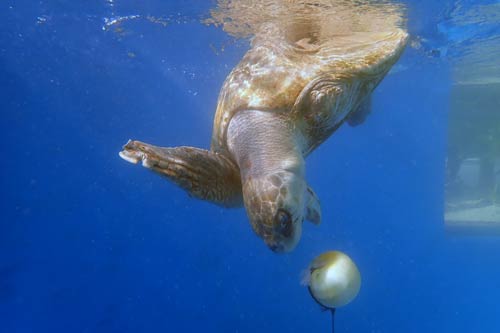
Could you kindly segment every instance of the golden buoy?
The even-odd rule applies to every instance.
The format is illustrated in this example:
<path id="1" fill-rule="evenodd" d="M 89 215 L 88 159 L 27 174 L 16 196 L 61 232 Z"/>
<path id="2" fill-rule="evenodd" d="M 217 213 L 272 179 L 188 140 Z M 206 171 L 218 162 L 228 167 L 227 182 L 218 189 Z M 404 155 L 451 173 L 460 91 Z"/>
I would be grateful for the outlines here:
<path id="1" fill-rule="evenodd" d="M 344 253 L 339 251 L 330 251 L 320 255 L 313 260 L 306 271 L 305 281 L 309 291 L 314 300 L 323 307 L 330 310 L 332 314 L 332 333 L 334 329 L 334 317 L 335 309 L 351 302 L 357 295 L 360 289 L 361 283 L 360 273 L 357 267 L 350 257 Z"/>

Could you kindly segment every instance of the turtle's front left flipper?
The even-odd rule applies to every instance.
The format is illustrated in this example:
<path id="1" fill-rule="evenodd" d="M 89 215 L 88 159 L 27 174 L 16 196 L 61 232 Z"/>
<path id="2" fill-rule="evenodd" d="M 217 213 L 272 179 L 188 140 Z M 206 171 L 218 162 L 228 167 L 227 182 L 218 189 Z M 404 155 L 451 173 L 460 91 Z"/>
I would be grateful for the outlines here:
<path id="1" fill-rule="evenodd" d="M 159 147 L 138 141 L 129 141 L 119 154 L 124 160 L 135 164 L 141 161 L 143 166 L 152 170 L 165 177 L 187 191 L 189 195 L 200 199 L 210 201 L 219 205 L 229 207 L 242 206 L 241 182 L 238 168 L 230 159 L 221 154 L 201 149 L 190 147 L 179 147 L 171 148 Z"/>

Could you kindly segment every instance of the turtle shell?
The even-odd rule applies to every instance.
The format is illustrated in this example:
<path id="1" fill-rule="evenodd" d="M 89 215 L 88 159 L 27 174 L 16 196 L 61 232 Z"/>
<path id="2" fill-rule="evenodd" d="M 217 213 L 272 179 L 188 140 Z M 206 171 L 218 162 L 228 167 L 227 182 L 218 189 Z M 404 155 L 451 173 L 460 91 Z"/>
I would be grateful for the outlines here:
<path id="1" fill-rule="evenodd" d="M 280 113 L 302 129 L 308 142 L 305 148 L 305 154 L 311 151 L 327 138 L 376 86 L 398 59 L 404 48 L 407 38 L 407 33 L 401 29 L 385 32 L 364 32 L 339 35 L 327 40 L 321 40 L 303 33 L 291 33 L 282 28 L 270 24 L 263 27 L 253 40 L 249 51 L 227 77 L 220 92 L 214 123 L 212 141 L 212 151 L 227 152 L 226 133 L 229 122 L 239 110 L 258 110 Z"/>

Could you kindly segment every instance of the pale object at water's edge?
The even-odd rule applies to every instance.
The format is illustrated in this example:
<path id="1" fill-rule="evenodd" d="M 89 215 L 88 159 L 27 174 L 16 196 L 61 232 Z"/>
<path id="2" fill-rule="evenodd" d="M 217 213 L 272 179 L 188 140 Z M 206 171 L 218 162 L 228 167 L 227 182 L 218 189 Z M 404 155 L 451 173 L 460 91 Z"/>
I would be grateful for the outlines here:
<path id="1" fill-rule="evenodd" d="M 468 232 L 497 229 L 500 231 L 500 114 L 498 109 L 500 104 L 500 84 L 458 84 L 452 87 L 449 117 L 448 140 L 448 152 L 446 170 L 446 184 L 445 223 L 448 228 Z"/>

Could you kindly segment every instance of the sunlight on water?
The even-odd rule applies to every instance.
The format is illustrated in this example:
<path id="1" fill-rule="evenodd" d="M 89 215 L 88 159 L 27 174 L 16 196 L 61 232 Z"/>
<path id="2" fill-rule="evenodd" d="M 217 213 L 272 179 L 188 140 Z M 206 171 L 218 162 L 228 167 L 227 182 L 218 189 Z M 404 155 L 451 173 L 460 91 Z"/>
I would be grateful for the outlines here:
<path id="1" fill-rule="evenodd" d="M 453 67 L 455 81 L 459 84 L 481 84 L 500 83 L 500 65 L 499 61 L 500 49 L 500 37 L 498 33 L 500 30 L 500 3 L 496 3 L 487 5 L 462 6 L 460 2 L 456 2 L 448 17 L 443 20 L 439 26 L 440 31 L 446 35 L 449 43 L 448 47 L 453 53 L 451 59 Z"/>
<path id="2" fill-rule="evenodd" d="M 140 15 L 136 14 L 134 15 L 121 16 L 117 16 L 107 17 L 103 18 L 105 24 L 102 26 L 102 30 L 109 30 L 114 27 L 120 31 L 120 24 L 131 21 L 136 20 L 144 20 L 154 24 L 158 24 L 165 27 L 171 24 L 179 24 L 191 22 L 195 22 L 198 20 L 178 15 L 171 15 L 164 17 L 160 17 L 149 15 Z"/>
<path id="3" fill-rule="evenodd" d="M 212 18 L 206 20 L 206 22 L 220 26 L 228 33 L 237 37 L 247 37 L 255 35 L 261 28 L 263 24 L 272 23 L 282 27 L 296 26 L 295 33 L 299 35 L 306 24 L 308 29 L 313 29 L 315 38 L 322 42 L 334 37 L 349 34 L 353 32 L 374 32 L 391 31 L 405 26 L 404 5 L 386 1 L 382 2 L 345 0 L 339 1 L 284 1 L 254 0 L 242 1 L 220 0 L 217 8 L 211 11 Z"/>
<path id="4" fill-rule="evenodd" d="M 199 22 L 220 27 L 227 33 L 236 38 L 249 38 L 259 34 L 259 31 L 266 33 L 265 28 L 270 22 L 286 31 L 288 40 L 294 46 L 306 52 L 325 47 L 324 43 L 331 45 L 335 43 L 352 44 L 354 39 L 345 36 L 355 36 L 356 41 L 367 42 L 374 37 L 365 33 L 375 33 L 391 31 L 406 27 L 407 15 L 406 2 L 361 0 L 322 0 L 305 2 L 297 1 L 248 0 L 244 1 L 222 0 L 204 17 L 193 17 L 182 13 L 156 14 L 133 13 L 118 15 L 121 2 L 112 0 L 104 1 L 110 10 L 109 16 L 103 18 L 103 30 L 115 30 L 120 34 L 124 23 L 140 20 L 167 27 L 172 24 L 181 24 Z M 494 31 L 500 28 L 500 3 L 468 5 L 462 1 L 449 2 L 446 13 L 437 13 L 437 29 L 446 42 L 445 44 L 414 33 L 410 38 L 409 47 L 419 50 L 427 57 L 438 57 L 452 64 L 455 83 L 462 84 L 500 83 L 500 66 L 497 60 L 500 49 L 500 36 Z M 399 64 L 393 71 L 399 71 L 415 64 Z M 224 48 L 216 49 L 210 44 L 216 53 L 223 52 Z"/>

